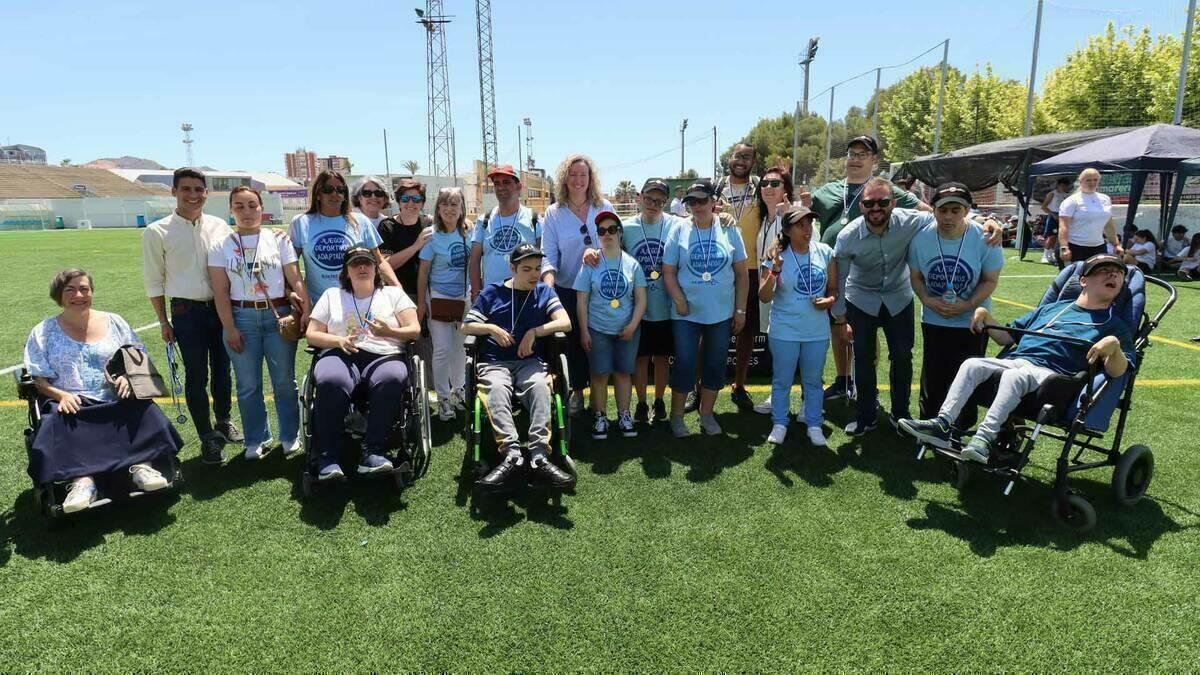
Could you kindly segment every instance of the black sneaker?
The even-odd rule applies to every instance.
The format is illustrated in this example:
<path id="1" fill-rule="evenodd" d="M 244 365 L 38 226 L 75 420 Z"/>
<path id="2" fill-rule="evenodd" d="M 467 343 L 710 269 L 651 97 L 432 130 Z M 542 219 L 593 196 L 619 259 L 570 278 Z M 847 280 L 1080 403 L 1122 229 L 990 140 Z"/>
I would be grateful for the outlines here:
<path id="1" fill-rule="evenodd" d="M 876 429 L 877 427 L 877 420 L 873 420 L 869 422 L 856 421 L 848 424 L 844 429 L 846 434 L 853 437 L 861 436 Z"/>
<path id="2" fill-rule="evenodd" d="M 555 487 L 565 487 L 574 483 L 574 479 L 571 475 L 564 471 L 548 459 L 543 457 L 538 464 L 532 467 L 531 472 L 533 476 Z"/>
<path id="3" fill-rule="evenodd" d="M 903 422 L 911 420 L 910 414 L 906 413 L 902 415 L 890 414 L 888 417 L 888 421 L 893 430 L 898 434 L 903 434 L 905 430 L 900 426 Z"/>
<path id="4" fill-rule="evenodd" d="M 902 419 L 898 421 L 898 429 L 912 436 L 921 442 L 929 445 L 945 449 L 951 449 L 951 429 L 949 424 L 939 417 L 925 420 Z"/>
<path id="5" fill-rule="evenodd" d="M 649 406 L 644 402 L 640 402 L 636 405 L 633 417 L 635 422 L 644 423 L 648 423 L 649 419 Z"/>
<path id="6" fill-rule="evenodd" d="M 834 382 L 824 390 L 824 400 L 828 401 L 846 398 L 851 395 L 851 390 L 850 379 L 847 377 L 837 377 Z"/>
<path id="7" fill-rule="evenodd" d="M 685 401 L 684 410 L 684 414 L 693 412 L 697 410 L 699 405 L 699 396 L 695 390 L 688 392 Z"/>
<path id="8" fill-rule="evenodd" d="M 738 387 L 736 388 L 731 388 L 730 399 L 738 409 L 743 412 L 748 412 L 753 411 L 754 403 L 744 388 Z"/>
<path id="9" fill-rule="evenodd" d="M 236 426 L 229 420 L 218 421 L 214 428 L 215 432 L 223 436 L 226 442 L 231 443 L 240 443 L 244 441 L 244 436 Z"/>
<path id="10" fill-rule="evenodd" d="M 201 443 L 201 461 L 206 464 L 215 465 L 223 464 L 224 460 L 223 449 L 226 443 L 226 441 L 219 432 L 212 432 L 205 437 Z"/>
<path id="11" fill-rule="evenodd" d="M 510 457 L 505 459 L 485 476 L 476 481 L 476 485 L 487 488 L 497 488 L 503 486 L 519 468 L 522 463 L 520 459 Z"/>
<path id="12" fill-rule="evenodd" d="M 661 399 L 656 399 L 653 405 L 653 416 L 652 421 L 656 423 L 668 420 L 668 415 L 664 401 Z"/>

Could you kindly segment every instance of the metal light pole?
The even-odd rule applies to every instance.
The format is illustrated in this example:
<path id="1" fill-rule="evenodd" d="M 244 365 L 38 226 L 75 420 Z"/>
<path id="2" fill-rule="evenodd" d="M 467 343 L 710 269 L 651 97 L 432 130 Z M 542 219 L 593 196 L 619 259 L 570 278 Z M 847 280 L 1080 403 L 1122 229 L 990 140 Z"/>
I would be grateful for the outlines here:
<path id="1" fill-rule="evenodd" d="M 680 177 L 682 177 L 685 172 L 684 164 L 685 160 L 685 154 L 684 145 L 685 133 L 688 123 L 688 118 L 683 118 L 680 128 L 681 141 L 680 142 L 681 162 Z"/>
<path id="2" fill-rule="evenodd" d="M 1196 0 L 1190 0 L 1187 14 L 1182 57 L 1174 112 L 1173 123 L 1177 125 L 1182 124 L 1182 116 L 1185 90 L 1192 38 L 1192 32 L 1196 8 Z"/>
<path id="3" fill-rule="evenodd" d="M 830 90 L 830 95 L 829 116 L 827 119 L 827 130 L 826 159 L 822 173 L 824 181 L 828 181 L 829 165 L 831 163 L 832 141 L 832 120 L 834 112 L 834 101 L 836 89 L 836 84 Z"/>
<path id="4" fill-rule="evenodd" d="M 945 39 L 944 43 L 943 58 L 941 64 L 941 78 L 939 90 L 936 119 L 935 134 L 932 153 L 937 154 L 940 148 L 941 132 L 943 115 L 945 88 L 947 76 L 949 39 Z"/>
<path id="5" fill-rule="evenodd" d="M 1032 128 L 1032 118 L 1038 57 L 1040 45 L 1040 35 L 1043 13 L 1044 0 L 1038 0 L 1034 39 L 1031 60 L 1031 67 L 1028 86 L 1024 126 L 1024 136 L 1030 136 Z"/>
<path id="6" fill-rule="evenodd" d="M 804 78 L 803 89 L 803 107 L 797 102 L 797 110 L 794 119 L 793 150 L 792 166 L 791 170 L 792 180 L 795 181 L 798 165 L 799 127 L 801 120 L 806 118 L 808 113 L 809 85 L 809 78 L 810 66 L 818 51 L 819 37 L 811 37 L 808 43 L 806 51 L 801 57 L 799 64 L 803 69 Z"/>
<path id="7" fill-rule="evenodd" d="M 720 167 L 718 163 L 718 153 L 717 128 L 714 124 L 713 131 L 713 158 L 714 178 L 718 178 L 720 173 Z"/>

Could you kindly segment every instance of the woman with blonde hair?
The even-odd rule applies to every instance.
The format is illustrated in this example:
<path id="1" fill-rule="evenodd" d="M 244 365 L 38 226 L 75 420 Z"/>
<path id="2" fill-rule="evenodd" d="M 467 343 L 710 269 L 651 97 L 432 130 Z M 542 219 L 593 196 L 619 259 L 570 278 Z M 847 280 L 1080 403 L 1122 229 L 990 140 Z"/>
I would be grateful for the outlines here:
<path id="1" fill-rule="evenodd" d="M 417 287 L 417 314 L 420 322 L 427 318 L 432 345 L 433 382 L 438 395 L 438 416 L 441 421 L 448 421 L 464 410 L 465 361 L 464 336 L 459 329 L 467 307 L 468 288 L 467 267 L 471 226 L 465 217 L 465 202 L 461 188 L 447 187 L 440 190 L 436 198 L 433 211 L 434 234 L 428 245 L 421 248 Z"/>
<path id="2" fill-rule="evenodd" d="M 1082 261 L 1094 255 L 1107 253 L 1106 238 L 1112 242 L 1115 254 L 1120 258 L 1123 253 L 1113 220 L 1111 198 L 1098 191 L 1101 175 L 1096 169 L 1088 168 L 1079 173 L 1079 190 L 1063 200 L 1059 207 L 1059 221 L 1058 238 L 1061 258 L 1064 266 L 1074 261 Z"/>
<path id="3" fill-rule="evenodd" d="M 588 156 L 573 154 L 564 159 L 557 168 L 555 176 L 555 189 L 556 203 L 547 208 L 542 242 L 547 264 L 542 280 L 553 286 L 574 327 L 578 325 L 576 292 L 573 287 L 583 262 L 583 255 L 590 250 L 598 251 L 600 243 L 595 221 L 596 215 L 613 209 L 612 204 L 603 198 L 595 164 Z M 570 414 L 578 414 L 583 408 L 582 389 L 589 368 L 587 354 L 581 347 L 579 330 L 568 332 L 567 358 L 574 390 L 570 403 Z"/>

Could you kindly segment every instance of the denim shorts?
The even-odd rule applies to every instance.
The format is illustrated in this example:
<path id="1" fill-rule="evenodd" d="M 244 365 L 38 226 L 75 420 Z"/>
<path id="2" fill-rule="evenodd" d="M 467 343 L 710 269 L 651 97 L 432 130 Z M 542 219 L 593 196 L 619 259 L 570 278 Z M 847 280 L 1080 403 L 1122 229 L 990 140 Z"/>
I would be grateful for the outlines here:
<path id="1" fill-rule="evenodd" d="M 635 369 L 641 330 L 640 326 L 629 341 L 622 340 L 616 335 L 611 335 L 597 332 L 589 328 L 589 333 L 592 343 L 591 350 L 588 354 L 590 370 L 591 374 L 604 375 L 614 373 L 633 374 Z"/>

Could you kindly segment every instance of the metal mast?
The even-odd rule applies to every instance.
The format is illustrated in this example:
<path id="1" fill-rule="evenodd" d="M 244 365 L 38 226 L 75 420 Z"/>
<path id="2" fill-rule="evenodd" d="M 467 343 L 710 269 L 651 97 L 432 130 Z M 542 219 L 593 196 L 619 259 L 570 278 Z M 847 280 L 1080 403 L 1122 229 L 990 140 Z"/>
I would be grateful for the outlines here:
<path id="1" fill-rule="evenodd" d="M 530 117 L 525 117 L 522 122 L 525 127 L 526 159 L 527 170 L 531 172 L 535 169 L 535 162 L 533 154 L 533 148 L 532 125 Z"/>
<path id="2" fill-rule="evenodd" d="M 450 106 L 445 36 L 444 26 L 454 18 L 442 14 L 443 0 L 426 0 L 426 8 L 414 10 L 427 33 L 428 129 L 429 165 L 430 176 L 450 176 L 456 178 L 453 151 L 453 135 Z"/>
<path id="3" fill-rule="evenodd" d="M 183 141 L 186 151 L 186 166 L 190 167 L 194 166 L 194 160 L 192 147 L 193 141 L 191 134 L 193 127 L 190 123 L 185 122 L 180 126 L 184 136 Z"/>
<path id="4" fill-rule="evenodd" d="M 482 159 L 486 173 L 498 164 L 497 130 L 495 104 L 493 47 L 492 42 L 491 0 L 476 0 L 478 64 L 479 68 L 482 146 Z"/>

